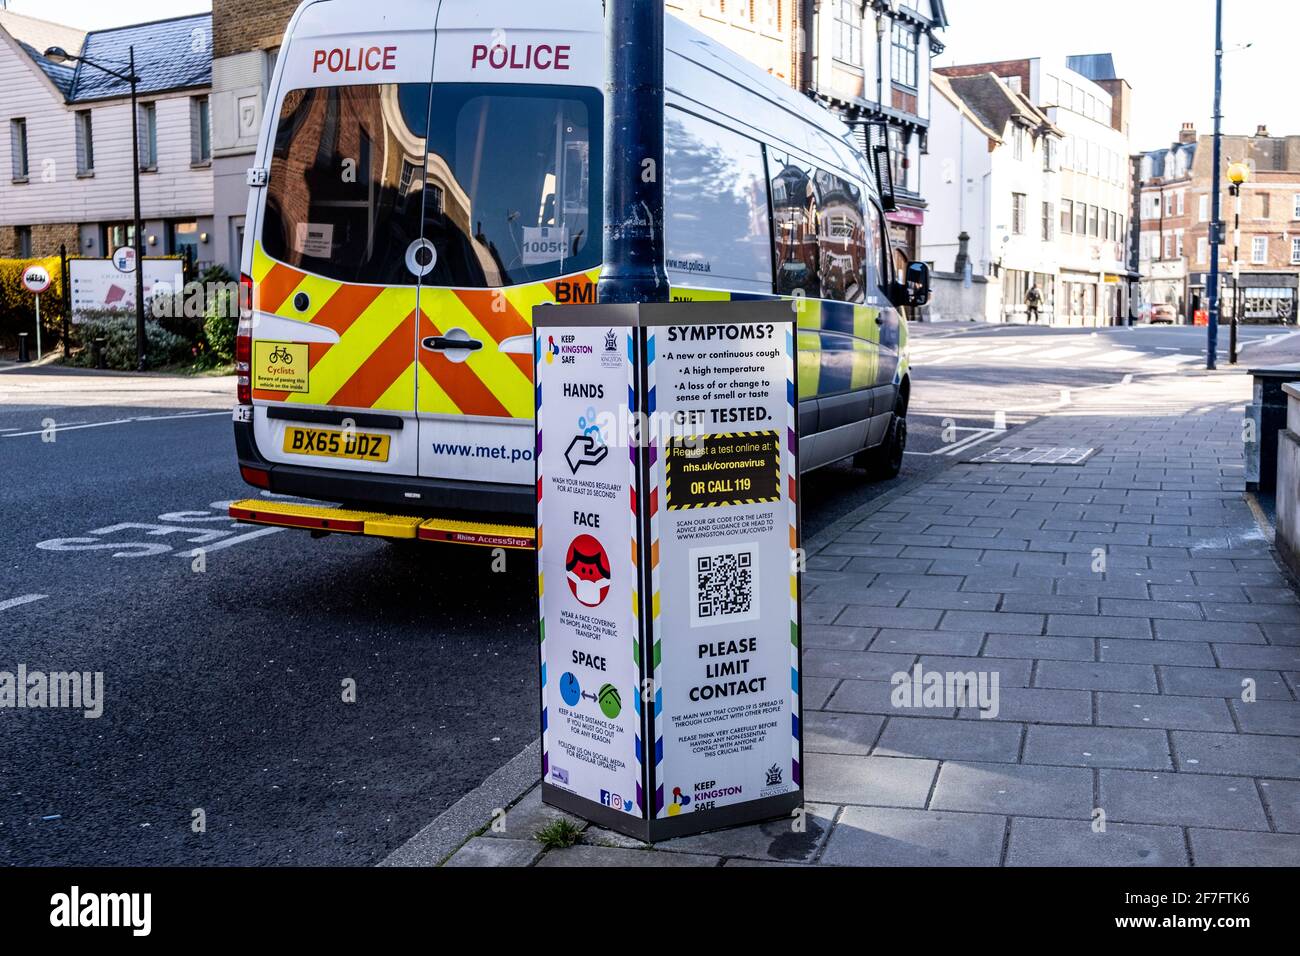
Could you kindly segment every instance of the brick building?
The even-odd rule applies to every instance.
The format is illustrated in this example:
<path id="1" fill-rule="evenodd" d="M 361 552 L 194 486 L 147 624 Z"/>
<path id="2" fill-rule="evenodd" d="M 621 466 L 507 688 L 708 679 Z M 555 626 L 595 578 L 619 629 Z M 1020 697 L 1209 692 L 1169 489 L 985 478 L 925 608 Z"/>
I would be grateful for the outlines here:
<path id="1" fill-rule="evenodd" d="M 1207 280 L 1211 262 L 1210 221 L 1212 214 L 1212 136 L 1198 135 L 1191 123 L 1184 123 L 1177 142 L 1167 148 L 1139 154 L 1141 227 L 1139 242 L 1144 291 L 1150 304 L 1173 304 L 1182 321 L 1193 321 L 1195 311 L 1206 307 Z M 1256 322 L 1295 322 L 1300 265 L 1300 135 L 1273 136 L 1261 125 L 1252 136 L 1223 136 L 1221 148 L 1224 170 L 1232 162 L 1245 162 L 1252 172 L 1241 190 L 1240 244 L 1237 250 L 1241 290 L 1241 320 Z M 1225 230 L 1219 254 L 1222 317 L 1227 321 L 1235 306 L 1233 271 L 1235 201 L 1225 175 L 1222 179 L 1221 214 Z"/>
<path id="2" fill-rule="evenodd" d="M 1139 314 L 1152 306 L 1165 305 L 1172 307 L 1177 315 L 1189 318 L 1191 308 L 1187 288 L 1189 243 L 1194 243 L 1192 228 L 1198 219 L 1193 180 L 1193 168 L 1198 148 L 1197 135 L 1192 123 L 1184 123 L 1178 140 L 1167 147 L 1140 154 L 1136 185 L 1139 193 L 1138 207 L 1140 218 L 1138 246 L 1142 296 Z"/>
<path id="3" fill-rule="evenodd" d="M 212 127 L 212 162 L 214 234 L 217 238 L 217 259 L 234 275 L 239 271 L 248 193 L 245 180 L 246 171 L 252 164 L 277 53 L 286 27 L 299 0 L 213 0 Z"/>

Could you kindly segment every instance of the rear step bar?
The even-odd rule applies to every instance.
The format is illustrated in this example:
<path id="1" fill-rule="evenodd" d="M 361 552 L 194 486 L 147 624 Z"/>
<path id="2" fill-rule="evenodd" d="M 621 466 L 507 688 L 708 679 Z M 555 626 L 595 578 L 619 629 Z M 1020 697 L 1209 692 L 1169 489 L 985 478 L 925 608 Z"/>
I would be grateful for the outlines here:
<path id="1" fill-rule="evenodd" d="M 232 503 L 228 510 L 231 517 L 243 523 L 302 529 L 327 533 L 354 534 L 398 540 L 420 540 L 528 550 L 534 549 L 536 532 L 532 526 L 496 524 L 437 517 L 431 518 L 254 499 L 246 499 Z"/>

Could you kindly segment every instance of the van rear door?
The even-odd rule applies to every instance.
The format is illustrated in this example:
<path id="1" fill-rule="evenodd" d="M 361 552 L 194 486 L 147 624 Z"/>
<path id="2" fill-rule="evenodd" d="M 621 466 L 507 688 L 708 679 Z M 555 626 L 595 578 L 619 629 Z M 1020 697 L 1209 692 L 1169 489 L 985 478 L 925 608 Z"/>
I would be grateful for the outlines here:
<path id="1" fill-rule="evenodd" d="M 604 56 L 600 7 L 587 3 L 523 6 L 515 4 L 444 2 L 440 7 L 429 124 L 423 233 L 432 251 L 433 264 L 421 281 L 418 353 L 419 474 L 426 477 L 530 485 L 534 480 L 532 309 L 549 302 L 594 302 L 602 239 L 602 100 L 600 90 Z"/>
<path id="2" fill-rule="evenodd" d="M 426 264 L 421 233 L 434 34 L 424 8 L 398 2 L 381 17 L 364 17 L 359 3 L 332 0 L 303 7 L 290 26 L 272 99 L 269 138 L 262 144 L 259 160 L 270 173 L 252 227 L 254 429 L 258 450 L 272 462 L 393 475 L 417 475 L 419 454 L 416 415 L 419 277 Z M 340 34 L 339 25 L 371 23 L 372 29 Z"/>

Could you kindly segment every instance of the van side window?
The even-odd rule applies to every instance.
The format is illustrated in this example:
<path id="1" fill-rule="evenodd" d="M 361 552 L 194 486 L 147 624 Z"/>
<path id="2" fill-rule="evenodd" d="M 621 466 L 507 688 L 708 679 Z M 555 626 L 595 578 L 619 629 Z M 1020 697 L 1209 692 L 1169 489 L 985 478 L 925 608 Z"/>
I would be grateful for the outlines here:
<path id="1" fill-rule="evenodd" d="M 407 201 L 422 192 L 429 91 L 428 84 L 387 84 L 292 90 L 284 98 L 273 148 L 262 233 L 262 245 L 269 256 L 281 262 L 342 281 L 414 285 L 416 280 L 404 265 L 407 249 L 420 235 L 420 203 Z"/>
<path id="2" fill-rule="evenodd" d="M 665 214 L 666 268 L 672 285 L 711 287 L 719 285 L 741 291 L 770 292 L 772 277 L 768 198 L 762 149 L 758 142 L 693 115 L 670 107 L 665 114 Z"/>
<path id="3" fill-rule="evenodd" d="M 862 193 L 858 186 L 836 175 L 818 169 L 814 176 L 818 202 L 818 232 L 822 298 L 854 303 L 865 302 L 865 268 L 867 259 L 866 228 L 862 206 Z"/>
<path id="4" fill-rule="evenodd" d="M 773 209 L 773 226 L 776 257 L 776 272 L 775 292 L 779 295 L 792 295 L 800 291 L 807 297 L 820 298 L 822 294 L 818 232 L 818 207 L 813 179 L 815 167 L 775 151 L 769 151 L 768 157 Z"/>

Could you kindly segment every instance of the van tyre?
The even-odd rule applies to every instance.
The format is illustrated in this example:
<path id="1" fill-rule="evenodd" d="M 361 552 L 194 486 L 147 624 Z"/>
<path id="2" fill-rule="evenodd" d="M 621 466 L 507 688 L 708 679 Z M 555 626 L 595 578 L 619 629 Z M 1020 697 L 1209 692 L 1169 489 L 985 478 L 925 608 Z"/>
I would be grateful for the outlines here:
<path id="1" fill-rule="evenodd" d="M 888 480 L 897 477 L 901 470 L 907 441 L 907 425 L 904 407 L 900 414 L 898 410 L 893 414 L 884 439 L 878 447 L 860 452 L 854 463 L 865 470 L 871 480 Z"/>

